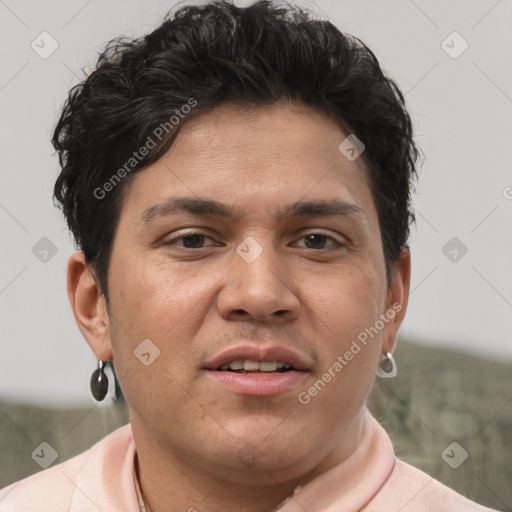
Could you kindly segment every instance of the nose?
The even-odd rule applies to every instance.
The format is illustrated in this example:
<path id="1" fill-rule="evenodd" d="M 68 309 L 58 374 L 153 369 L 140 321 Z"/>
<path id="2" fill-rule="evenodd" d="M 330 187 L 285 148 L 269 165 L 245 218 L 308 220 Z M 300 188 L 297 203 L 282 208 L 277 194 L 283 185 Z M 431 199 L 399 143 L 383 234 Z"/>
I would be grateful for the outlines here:
<path id="1" fill-rule="evenodd" d="M 287 322 L 298 317 L 301 308 L 296 289 L 296 277 L 282 256 L 267 243 L 264 248 L 261 243 L 257 243 L 253 241 L 253 246 L 244 254 L 243 249 L 233 255 L 232 268 L 224 277 L 224 282 L 218 297 L 217 307 L 220 314 L 225 320 L 246 320 L 252 318 L 261 322 Z M 256 254 L 261 253 L 254 259 L 249 256 L 259 247 Z"/>

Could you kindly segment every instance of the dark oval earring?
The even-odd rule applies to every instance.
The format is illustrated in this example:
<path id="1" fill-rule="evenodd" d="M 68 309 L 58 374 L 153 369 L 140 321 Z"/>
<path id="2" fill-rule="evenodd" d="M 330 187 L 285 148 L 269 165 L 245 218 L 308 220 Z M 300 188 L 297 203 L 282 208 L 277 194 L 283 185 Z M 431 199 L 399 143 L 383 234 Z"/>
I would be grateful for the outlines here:
<path id="1" fill-rule="evenodd" d="M 105 397 L 108 391 L 108 379 L 105 373 L 103 368 L 104 364 L 102 360 L 98 360 L 98 368 L 93 372 L 91 376 L 90 383 L 91 392 L 94 398 L 98 401 L 102 401 Z"/>

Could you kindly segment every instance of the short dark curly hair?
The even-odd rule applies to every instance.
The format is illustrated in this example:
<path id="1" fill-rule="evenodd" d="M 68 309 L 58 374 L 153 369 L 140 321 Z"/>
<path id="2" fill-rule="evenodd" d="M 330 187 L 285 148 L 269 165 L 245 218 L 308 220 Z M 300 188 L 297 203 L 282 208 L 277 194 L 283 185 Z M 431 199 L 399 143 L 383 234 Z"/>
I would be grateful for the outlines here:
<path id="1" fill-rule="evenodd" d="M 419 149 L 414 144 L 412 125 L 403 96 L 396 83 L 384 74 L 373 52 L 358 38 L 340 32 L 331 22 L 316 19 L 312 12 L 287 3 L 263 0 L 242 8 L 225 1 L 183 6 L 168 15 L 157 29 L 145 36 L 133 39 L 117 38 L 108 43 L 99 57 L 94 71 L 81 83 L 71 89 L 53 134 L 52 143 L 59 155 L 61 170 L 54 188 L 54 198 L 63 211 L 77 246 L 92 266 L 108 304 L 107 277 L 111 252 L 125 190 L 135 173 L 157 161 L 171 145 L 182 126 L 194 117 L 224 103 L 234 103 L 255 107 L 283 102 L 299 102 L 328 115 L 347 131 L 356 135 L 366 148 L 362 156 L 369 170 L 372 195 L 379 218 L 388 283 L 392 275 L 392 266 L 406 245 L 414 215 L 410 200 Z M 192 97 L 196 106 L 175 126 L 163 131 L 151 150 L 133 162 L 133 152 L 145 145 L 158 126 L 169 126 L 170 117 L 179 114 Z M 117 170 L 120 180 L 105 193 L 105 186 Z M 134 165 L 126 169 L 128 160 Z"/>

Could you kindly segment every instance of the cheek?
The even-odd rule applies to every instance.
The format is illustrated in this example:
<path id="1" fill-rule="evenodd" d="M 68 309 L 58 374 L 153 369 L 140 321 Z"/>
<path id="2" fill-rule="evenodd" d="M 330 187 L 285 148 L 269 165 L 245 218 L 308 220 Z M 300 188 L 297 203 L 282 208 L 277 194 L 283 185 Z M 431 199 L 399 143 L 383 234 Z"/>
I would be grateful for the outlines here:
<path id="1" fill-rule="evenodd" d="M 171 265 L 167 259 L 140 256 L 129 259 L 118 258 L 109 278 L 111 285 L 111 305 L 113 318 L 111 324 L 112 343 L 117 366 L 122 365 L 128 370 L 133 367 L 137 368 L 140 362 L 134 358 L 134 352 L 143 340 L 150 339 L 159 350 L 158 363 L 174 373 L 181 375 L 190 370 L 190 357 L 196 349 L 192 340 L 203 323 L 208 305 L 206 300 L 209 291 L 220 276 L 216 276 L 213 272 L 202 271 L 190 264 L 186 266 Z"/>
<path id="2" fill-rule="evenodd" d="M 385 302 L 385 287 L 379 274 L 366 266 L 353 265 L 342 273 L 334 274 L 320 281 L 314 279 L 303 284 L 307 290 L 307 299 L 312 315 L 311 321 L 315 323 L 322 347 L 319 344 L 320 363 L 315 378 L 320 379 L 324 378 L 325 386 L 321 383 L 316 387 L 321 390 L 318 397 L 318 405 L 322 404 L 339 414 L 343 408 L 353 403 L 355 407 L 365 398 L 370 389 L 374 379 L 374 371 L 379 358 L 382 329 L 374 329 Z"/>
<path id="3" fill-rule="evenodd" d="M 112 320 L 110 325 L 115 367 L 123 392 L 131 410 L 142 418 L 152 418 L 152 423 L 157 426 L 171 415 L 178 423 L 185 413 L 190 414 L 194 404 L 184 405 L 187 400 L 187 376 L 191 370 L 189 357 L 194 349 L 191 343 L 190 321 L 194 316 L 202 290 L 194 287 L 203 280 L 169 270 L 169 266 L 141 257 L 129 259 L 118 259 L 110 275 Z"/>
<path id="4" fill-rule="evenodd" d="M 150 333 L 161 336 L 162 329 L 170 330 L 185 314 L 194 312 L 194 305 L 208 286 L 208 280 L 196 271 L 177 266 L 172 267 L 169 262 L 155 257 L 149 258 L 141 257 L 119 261 L 112 273 L 112 289 L 115 293 L 113 303 L 118 311 L 135 332 L 146 330 L 146 334 Z"/>
<path id="5" fill-rule="evenodd" d="M 322 272 L 317 275 L 311 274 L 301 283 L 301 288 L 306 311 L 310 310 L 318 320 L 331 339 L 338 340 L 338 348 L 340 349 L 354 337 L 377 320 L 385 303 L 386 291 L 381 276 L 370 267 L 354 262 L 343 268 L 335 269 L 328 273 Z"/>

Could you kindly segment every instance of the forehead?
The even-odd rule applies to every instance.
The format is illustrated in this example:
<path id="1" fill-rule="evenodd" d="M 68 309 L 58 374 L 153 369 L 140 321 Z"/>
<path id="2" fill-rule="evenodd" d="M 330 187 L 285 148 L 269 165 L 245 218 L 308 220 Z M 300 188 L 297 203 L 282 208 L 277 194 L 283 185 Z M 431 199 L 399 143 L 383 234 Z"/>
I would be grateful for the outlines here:
<path id="1" fill-rule="evenodd" d="M 247 110 L 235 105 L 225 105 L 186 122 L 169 150 L 159 161 L 133 177 L 125 199 L 129 210 L 137 213 L 140 220 L 145 221 L 160 210 L 175 208 L 177 197 L 209 198 L 230 206 L 230 216 L 269 214 L 273 221 L 305 202 L 345 203 L 347 209 L 367 217 L 375 214 L 368 179 L 368 172 L 362 158 L 351 161 L 337 148 L 348 136 L 328 117 L 305 106 L 285 104 Z M 226 215 L 217 208 L 214 214 Z"/>

